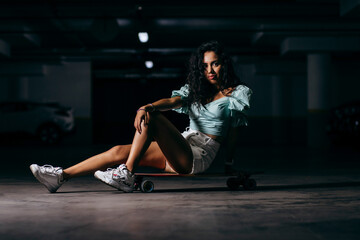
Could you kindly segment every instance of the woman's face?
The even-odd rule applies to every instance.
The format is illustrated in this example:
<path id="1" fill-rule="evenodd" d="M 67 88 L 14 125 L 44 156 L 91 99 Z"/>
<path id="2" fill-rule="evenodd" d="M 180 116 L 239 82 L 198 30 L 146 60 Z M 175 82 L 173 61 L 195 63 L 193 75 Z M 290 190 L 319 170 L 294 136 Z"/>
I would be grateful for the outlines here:
<path id="1" fill-rule="evenodd" d="M 208 81 L 212 84 L 217 84 L 219 79 L 220 79 L 220 75 L 221 65 L 219 61 L 218 62 L 218 57 L 214 51 L 208 51 L 204 53 L 204 60 L 203 58 L 204 73 Z"/>

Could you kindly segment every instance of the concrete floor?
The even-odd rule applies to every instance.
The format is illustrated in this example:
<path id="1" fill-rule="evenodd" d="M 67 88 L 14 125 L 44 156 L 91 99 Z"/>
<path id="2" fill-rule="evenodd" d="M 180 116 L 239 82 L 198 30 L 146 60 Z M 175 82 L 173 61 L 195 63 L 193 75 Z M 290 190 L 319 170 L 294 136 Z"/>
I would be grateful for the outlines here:
<path id="1" fill-rule="evenodd" d="M 6 157 L 15 159 L 6 171 L 2 168 L 0 180 L 0 239 L 308 239 L 360 239 L 360 172 L 359 163 L 353 160 L 359 155 L 326 155 L 333 157 L 325 162 L 322 154 L 311 154 L 303 160 L 305 164 L 293 164 L 293 168 L 279 160 L 279 154 L 269 155 L 270 147 L 255 150 L 268 156 L 261 166 L 265 174 L 254 176 L 258 183 L 258 189 L 254 191 L 229 191 L 226 187 L 226 177 L 217 178 L 202 177 L 196 178 L 169 178 L 153 179 L 157 190 L 152 193 L 137 192 L 130 194 L 123 193 L 107 186 L 90 176 L 74 179 L 63 185 L 56 194 L 51 194 L 31 176 L 27 168 L 29 162 L 43 162 L 47 156 L 55 156 L 55 151 L 62 157 L 70 155 L 81 155 L 80 149 L 88 154 L 103 148 L 103 145 L 91 148 L 63 146 L 56 149 L 28 148 L 23 146 L 21 151 L 14 152 L 15 147 L 8 146 L 0 148 Z M 299 154 L 295 149 L 278 149 L 282 155 L 296 159 Z M 26 158 L 21 166 L 18 162 L 21 156 Z M 255 151 L 249 150 L 249 156 L 254 156 Z M 311 164 L 307 161 L 317 162 L 313 159 L 319 159 L 316 164 Z M 341 162 L 333 160 L 343 156 Z M 249 162 L 247 167 L 254 168 Z"/>

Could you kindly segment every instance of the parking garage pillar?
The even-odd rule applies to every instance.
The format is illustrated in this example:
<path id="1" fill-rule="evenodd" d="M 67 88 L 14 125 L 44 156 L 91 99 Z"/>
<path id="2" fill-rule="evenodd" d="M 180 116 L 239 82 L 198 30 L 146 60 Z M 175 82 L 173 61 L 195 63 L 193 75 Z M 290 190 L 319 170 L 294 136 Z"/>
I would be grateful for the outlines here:
<path id="1" fill-rule="evenodd" d="M 331 56 L 328 54 L 308 54 L 307 59 L 307 82 L 308 102 L 307 109 L 308 107 L 307 128 L 307 142 L 309 147 L 325 147 L 329 145 L 329 140 L 326 133 L 326 128 L 330 97 L 331 64 Z"/>

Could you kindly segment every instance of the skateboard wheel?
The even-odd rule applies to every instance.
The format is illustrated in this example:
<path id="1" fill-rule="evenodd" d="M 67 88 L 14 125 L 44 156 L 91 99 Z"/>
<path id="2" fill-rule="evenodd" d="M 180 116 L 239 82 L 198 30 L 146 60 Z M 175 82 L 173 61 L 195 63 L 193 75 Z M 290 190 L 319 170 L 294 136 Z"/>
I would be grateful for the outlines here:
<path id="1" fill-rule="evenodd" d="M 257 186 L 257 184 L 255 180 L 253 179 L 248 179 L 244 181 L 243 186 L 245 190 L 255 190 Z"/>
<path id="2" fill-rule="evenodd" d="M 237 190 L 239 188 L 240 184 L 237 178 L 233 177 L 232 178 L 228 178 L 227 181 L 227 185 L 230 190 Z"/>
<path id="3" fill-rule="evenodd" d="M 144 181 L 142 181 L 140 186 L 140 190 L 145 193 L 149 193 L 153 191 L 154 189 L 154 185 L 152 181 L 146 180 Z"/>

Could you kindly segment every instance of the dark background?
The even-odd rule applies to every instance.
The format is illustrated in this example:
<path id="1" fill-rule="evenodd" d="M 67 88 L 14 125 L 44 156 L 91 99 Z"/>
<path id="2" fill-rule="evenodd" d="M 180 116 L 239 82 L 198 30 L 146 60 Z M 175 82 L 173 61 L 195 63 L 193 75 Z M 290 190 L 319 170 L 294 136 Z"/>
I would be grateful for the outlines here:
<path id="1" fill-rule="evenodd" d="M 186 76 L 186 65 L 190 55 L 202 42 L 215 39 L 222 43 L 233 57 L 236 72 L 253 90 L 251 108 L 248 112 L 249 126 L 243 129 L 238 150 L 263 148 L 296 153 L 321 152 L 325 161 L 336 150 L 342 156 L 350 154 L 352 159 L 357 158 L 357 138 L 339 138 L 327 132 L 331 110 L 336 107 L 359 99 L 360 55 L 360 11 L 357 1 L 327 0 L 311 0 L 228 1 L 127 1 L 22 1 L 0 1 L 0 101 L 27 100 L 43 102 L 54 101 L 74 108 L 77 130 L 75 134 L 65 137 L 58 146 L 44 146 L 34 138 L 25 138 L 6 134 L 1 136 L 1 146 L 5 159 L 12 159 L 13 164 L 21 162 L 56 163 L 67 166 L 113 145 L 130 143 L 134 134 L 133 121 L 137 109 L 145 104 L 171 95 L 171 91 L 179 88 L 184 84 Z M 187 116 L 168 111 L 166 115 L 182 132 L 188 124 Z M 140 31 L 148 31 L 150 41 L 142 44 L 136 35 Z M 24 150 L 35 149 L 31 157 L 25 159 L 20 153 Z M 153 69 L 145 69 L 144 60 L 151 60 L 155 63 Z"/>

